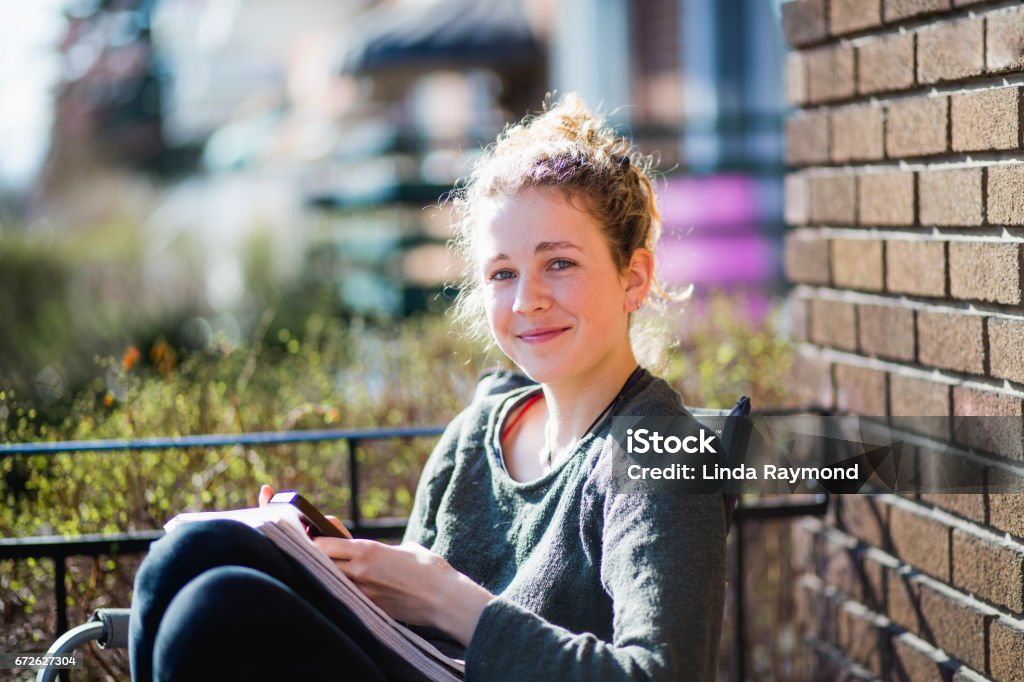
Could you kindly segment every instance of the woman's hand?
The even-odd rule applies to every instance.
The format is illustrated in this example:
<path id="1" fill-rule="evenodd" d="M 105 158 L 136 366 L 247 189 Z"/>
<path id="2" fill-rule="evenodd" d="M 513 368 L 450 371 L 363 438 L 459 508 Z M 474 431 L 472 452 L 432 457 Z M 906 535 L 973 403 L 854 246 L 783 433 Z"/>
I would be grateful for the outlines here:
<path id="1" fill-rule="evenodd" d="M 412 542 L 395 547 L 369 540 L 348 540 L 318 536 L 314 541 L 368 597 L 395 619 L 411 624 L 432 626 L 445 632 L 467 647 L 483 609 L 494 598 L 488 591 L 457 571 L 443 558 Z"/>

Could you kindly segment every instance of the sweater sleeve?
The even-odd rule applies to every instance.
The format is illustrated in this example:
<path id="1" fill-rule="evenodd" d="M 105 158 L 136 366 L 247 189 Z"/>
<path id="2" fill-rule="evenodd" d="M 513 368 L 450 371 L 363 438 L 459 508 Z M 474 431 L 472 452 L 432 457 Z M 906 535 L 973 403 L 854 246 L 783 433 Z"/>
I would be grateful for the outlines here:
<path id="1" fill-rule="evenodd" d="M 725 525 L 721 495 L 671 495 L 609 494 L 604 498 L 600 581 L 613 600 L 614 629 L 612 642 L 603 641 L 591 634 L 576 634 L 549 622 L 505 598 L 496 598 L 485 608 L 467 652 L 467 680 L 715 680 L 725 583 Z"/>
<path id="2" fill-rule="evenodd" d="M 448 425 L 435 446 L 423 469 L 418 483 L 413 506 L 403 538 L 403 542 L 413 542 L 429 549 L 433 544 L 437 534 L 437 512 L 443 495 L 451 479 L 455 466 L 457 450 L 469 409 L 467 408 L 453 419 Z"/>

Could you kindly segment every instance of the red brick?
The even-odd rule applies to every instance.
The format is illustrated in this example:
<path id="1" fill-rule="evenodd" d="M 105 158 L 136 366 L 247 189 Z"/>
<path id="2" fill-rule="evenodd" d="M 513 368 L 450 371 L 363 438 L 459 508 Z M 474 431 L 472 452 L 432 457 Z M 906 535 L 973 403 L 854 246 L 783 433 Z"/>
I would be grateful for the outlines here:
<path id="1" fill-rule="evenodd" d="M 980 523 L 985 523 L 985 473 L 984 466 L 974 461 L 944 450 L 940 452 L 924 447 L 915 449 L 914 472 L 921 501 L 931 504 L 958 515 Z"/>
<path id="2" fill-rule="evenodd" d="M 917 75 L 919 83 L 924 84 L 957 80 L 983 73 L 985 65 L 984 23 L 982 18 L 973 18 L 947 23 L 938 23 L 917 32 Z"/>
<path id="3" fill-rule="evenodd" d="M 858 310 L 858 335 L 861 352 L 872 355 L 913 362 L 915 352 L 914 315 L 911 309 L 898 306 L 878 305 L 859 305 Z"/>
<path id="4" fill-rule="evenodd" d="M 876 173 L 865 173 L 857 177 L 858 187 L 859 222 L 863 225 L 898 226 L 909 226 L 915 223 L 915 181 L 913 172 L 901 171 L 891 171 Z"/>
<path id="5" fill-rule="evenodd" d="M 809 305 L 807 301 L 794 295 L 789 297 L 784 308 L 784 317 L 785 331 L 788 332 L 788 338 L 797 342 L 810 342 L 809 329 Z"/>
<path id="6" fill-rule="evenodd" d="M 872 673 L 879 676 L 884 674 L 885 667 L 891 655 L 889 640 L 890 633 L 886 630 L 884 622 L 859 605 L 848 601 L 839 611 L 838 643 L 845 656 L 868 669 Z"/>
<path id="7" fill-rule="evenodd" d="M 856 350 L 856 323 L 855 308 L 854 304 L 837 301 L 815 299 L 810 302 L 810 320 L 811 340 L 817 344 L 831 346 L 847 350 Z"/>
<path id="8" fill-rule="evenodd" d="M 885 570 L 886 604 L 886 614 L 897 626 L 915 633 L 920 632 L 920 615 L 919 611 L 920 595 L 920 582 L 914 579 L 917 574 L 908 568 L 900 569 L 897 561 L 895 566 L 886 566 Z"/>
<path id="9" fill-rule="evenodd" d="M 954 151 L 978 151 L 1018 149 L 1020 140 L 1020 88 L 1005 87 L 953 95 L 951 99 L 951 115 L 952 147 Z"/>
<path id="10" fill-rule="evenodd" d="M 1024 436 L 1022 419 L 1024 404 L 1021 399 L 1012 396 L 955 385 L 953 392 L 954 440 L 964 445 L 1020 460 L 1024 458 Z M 957 419 L 971 416 L 990 417 L 999 417 L 999 419 Z"/>
<path id="11" fill-rule="evenodd" d="M 797 620 L 800 626 L 800 631 L 803 635 L 827 642 L 836 642 L 837 621 L 835 601 L 826 597 L 822 591 L 824 587 L 820 580 L 815 576 L 804 574 L 797 580 L 795 605 Z"/>
<path id="12" fill-rule="evenodd" d="M 985 670 L 986 647 L 985 636 L 987 625 L 996 618 L 997 612 L 992 609 L 971 605 L 960 595 L 950 589 L 922 580 L 921 591 L 922 636 L 929 639 L 925 633 L 933 633 L 931 640 L 934 645 L 958 660 L 978 670 Z"/>
<path id="13" fill-rule="evenodd" d="M 1017 305 L 1022 302 L 1021 279 L 1021 260 L 1020 245 L 1014 243 L 966 242 L 950 242 L 949 247 L 950 293 L 954 298 Z"/>
<path id="14" fill-rule="evenodd" d="M 880 2 L 859 0 L 831 0 L 829 10 L 829 24 L 831 35 L 840 35 L 881 25 L 881 7 Z"/>
<path id="15" fill-rule="evenodd" d="M 1019 544 L 1006 541 L 996 541 L 976 536 L 960 529 L 953 529 L 953 583 L 956 587 L 969 591 L 985 601 L 1008 608 L 1015 613 L 1024 613 L 1024 549 Z"/>
<path id="16" fill-rule="evenodd" d="M 785 90 L 787 102 L 794 106 L 801 106 L 807 102 L 807 95 L 806 65 L 803 56 L 800 52 L 791 52 L 786 55 L 785 74 Z"/>
<path id="17" fill-rule="evenodd" d="M 917 97 L 893 103 L 888 109 L 886 137 L 886 149 L 888 157 L 910 157 L 944 153 L 949 149 L 947 137 L 949 113 L 949 98 L 944 96 L 938 97 Z"/>
<path id="18" fill-rule="evenodd" d="M 856 550 L 856 540 L 844 535 L 838 537 L 831 535 L 825 535 L 819 544 L 820 557 L 817 569 L 826 584 L 846 596 L 863 603 L 864 595 L 861 573 L 862 552 Z"/>
<path id="19" fill-rule="evenodd" d="M 888 240 L 886 244 L 886 278 L 887 288 L 890 292 L 914 295 L 937 297 L 945 297 L 946 266 L 945 243 L 934 241 Z"/>
<path id="20" fill-rule="evenodd" d="M 810 284 L 827 285 L 829 281 L 829 249 L 828 240 L 816 234 L 805 231 L 788 232 L 785 237 L 784 262 L 785 273 L 788 280 L 794 282 Z"/>
<path id="21" fill-rule="evenodd" d="M 987 494 L 987 501 L 989 512 L 988 524 L 998 530 L 1006 532 L 1018 538 L 1024 538 L 1024 476 L 1019 469 L 1012 471 L 1004 468 L 990 467 L 987 473 L 987 483 L 989 490 Z"/>
<path id="22" fill-rule="evenodd" d="M 843 45 L 812 49 L 805 52 L 808 102 L 815 103 L 838 100 L 852 97 L 855 93 L 855 57 L 854 48 Z"/>
<path id="23" fill-rule="evenodd" d="M 891 546 L 894 554 L 904 562 L 926 573 L 942 580 L 948 580 L 949 574 L 949 528 L 928 515 L 915 513 L 901 507 L 893 505 L 890 510 L 889 523 Z"/>
<path id="24" fill-rule="evenodd" d="M 950 385 L 896 374 L 891 374 L 889 378 L 891 421 L 894 428 L 930 435 L 944 440 L 950 437 L 951 394 Z M 901 481 L 907 479 L 901 474 Z"/>
<path id="25" fill-rule="evenodd" d="M 869 94 L 907 89 L 913 86 L 915 81 L 914 63 L 915 38 L 913 32 L 883 37 L 865 44 L 857 48 L 858 93 Z"/>
<path id="26" fill-rule="evenodd" d="M 984 201 L 982 193 L 982 168 L 967 168 L 944 171 L 925 171 L 918 174 L 918 185 L 920 209 L 920 224 L 925 225 L 948 226 L 978 226 L 982 224 Z"/>
<path id="27" fill-rule="evenodd" d="M 789 44 L 794 47 L 801 47 L 822 41 L 827 37 L 826 6 L 825 0 L 796 0 L 782 4 L 782 23 L 785 36 Z"/>
<path id="28" fill-rule="evenodd" d="M 819 546 L 822 541 L 826 526 L 817 518 L 807 517 L 794 521 L 792 528 L 792 551 L 790 555 L 795 573 L 816 572 L 818 559 L 820 552 Z"/>
<path id="29" fill-rule="evenodd" d="M 859 601 L 871 610 L 881 613 L 885 613 L 886 595 L 886 574 L 888 567 L 899 565 L 892 557 L 880 551 L 870 548 L 862 548 L 857 551 L 858 562 L 857 566 L 860 585 L 859 595 Z"/>
<path id="30" fill-rule="evenodd" d="M 1016 7 L 1006 12 L 991 13 L 986 16 L 987 26 L 987 47 L 986 64 L 989 71 L 994 72 L 1009 70 L 1019 70 L 1024 68 L 1024 10 Z"/>
<path id="31" fill-rule="evenodd" d="M 1023 414 L 1021 399 L 1008 395 L 961 386 L 954 386 L 954 416 L 1019 416 Z"/>
<path id="32" fill-rule="evenodd" d="M 990 363 L 990 372 L 992 376 L 1024 384 L 1024 319 L 994 318 L 989 318 L 987 322 L 988 328 Z"/>
<path id="33" fill-rule="evenodd" d="M 951 413 L 951 402 L 950 385 L 929 380 L 893 374 L 890 379 L 892 414 L 896 416 L 911 416 L 948 417 Z"/>
<path id="34" fill-rule="evenodd" d="M 1024 623 L 1004 617 L 993 622 L 990 629 L 990 669 L 992 677 L 999 682 L 1019 682 L 1022 678 L 1022 661 L 1024 661 Z"/>
<path id="35" fill-rule="evenodd" d="M 988 182 L 987 187 L 988 194 L 987 198 L 988 222 L 994 225 L 1024 225 L 1024 163 L 1005 166 L 994 166 L 987 169 Z"/>
<path id="36" fill-rule="evenodd" d="M 799 351 L 795 362 L 791 366 L 788 375 L 790 379 L 787 383 L 791 390 L 791 395 L 785 397 L 795 405 L 810 407 L 832 408 L 834 404 L 834 393 L 830 361 L 820 357 L 807 354 L 803 351 Z"/>
<path id="37" fill-rule="evenodd" d="M 836 162 L 875 160 L 882 159 L 884 155 L 884 110 L 877 106 L 857 106 L 836 109 L 832 111 L 831 126 L 832 135 L 831 144 L 831 159 Z"/>
<path id="38" fill-rule="evenodd" d="M 855 224 L 855 180 L 853 175 L 829 175 L 827 176 L 809 176 L 808 181 L 810 222 L 816 224 L 851 225 Z"/>
<path id="39" fill-rule="evenodd" d="M 924 14 L 950 10 L 950 0 L 884 0 L 884 18 L 886 22 L 890 22 Z"/>
<path id="40" fill-rule="evenodd" d="M 808 182 L 806 176 L 801 173 L 788 173 L 784 181 L 784 219 L 788 225 L 806 225 L 809 221 L 809 197 Z"/>
<path id="41" fill-rule="evenodd" d="M 814 576 L 804 575 L 798 581 L 796 595 L 797 618 L 801 634 L 814 639 L 835 644 L 837 640 L 838 620 L 838 605 L 836 601 L 823 594 L 821 585 Z"/>
<path id="42" fill-rule="evenodd" d="M 881 371 L 848 365 L 836 364 L 835 375 L 837 399 L 837 409 L 841 412 L 845 412 L 863 416 L 885 416 L 887 412 L 886 400 L 887 396 L 886 375 Z"/>
<path id="43" fill-rule="evenodd" d="M 938 367 L 976 374 L 984 374 L 983 317 L 975 315 L 926 311 L 917 311 L 917 324 L 919 362 L 925 365 Z"/>
<path id="44" fill-rule="evenodd" d="M 954 663 L 910 634 L 903 633 L 892 640 L 892 655 L 890 679 L 899 682 L 915 682 L 928 680 L 938 682 L 949 682 L 956 667 Z"/>
<path id="45" fill-rule="evenodd" d="M 881 502 L 878 498 L 872 495 L 858 494 L 856 495 L 841 495 L 833 498 L 836 504 L 837 520 L 837 526 L 866 543 L 874 547 L 881 548 L 886 547 L 885 539 L 887 535 L 888 517 L 890 506 Z"/>
<path id="46" fill-rule="evenodd" d="M 829 162 L 829 118 L 827 112 L 810 112 L 788 118 L 785 123 L 786 160 L 789 165 L 806 165 Z"/>
<path id="47" fill-rule="evenodd" d="M 964 491 L 947 493 L 923 493 L 919 496 L 921 501 L 951 513 L 979 523 L 984 523 L 985 497 L 980 486 L 977 492 L 968 492 Z"/>
<path id="48" fill-rule="evenodd" d="M 838 287 L 875 291 L 880 291 L 883 287 L 883 255 L 882 240 L 859 240 L 835 239 L 830 242 L 831 250 L 831 270 L 834 284 Z"/>

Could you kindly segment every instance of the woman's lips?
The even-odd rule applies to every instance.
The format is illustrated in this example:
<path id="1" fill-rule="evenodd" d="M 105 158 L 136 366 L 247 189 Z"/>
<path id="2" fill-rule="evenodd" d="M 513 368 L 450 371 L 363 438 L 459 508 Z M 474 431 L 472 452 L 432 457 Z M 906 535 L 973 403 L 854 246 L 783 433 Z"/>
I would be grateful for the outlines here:
<path id="1" fill-rule="evenodd" d="M 548 328 L 541 328 L 530 330 L 516 336 L 521 340 L 529 344 L 543 343 L 552 340 L 567 330 L 567 327 L 552 327 Z"/>

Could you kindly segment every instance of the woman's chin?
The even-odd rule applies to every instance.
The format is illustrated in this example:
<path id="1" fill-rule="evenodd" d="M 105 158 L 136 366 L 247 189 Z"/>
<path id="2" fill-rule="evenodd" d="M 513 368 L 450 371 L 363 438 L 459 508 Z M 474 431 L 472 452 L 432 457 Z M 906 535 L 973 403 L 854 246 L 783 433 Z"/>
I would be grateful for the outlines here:
<path id="1" fill-rule="evenodd" d="M 550 384 L 557 383 L 566 377 L 568 373 L 566 370 L 565 363 L 560 363 L 556 361 L 546 362 L 538 362 L 536 360 L 529 362 L 523 362 L 515 361 L 519 370 L 535 382 L 542 384 Z"/>

